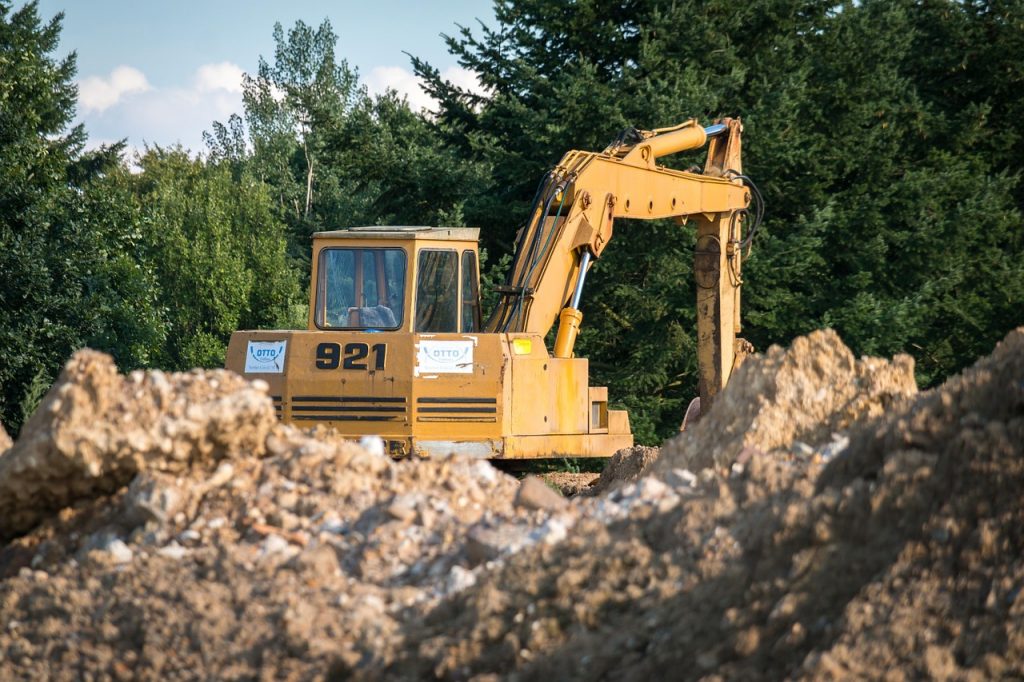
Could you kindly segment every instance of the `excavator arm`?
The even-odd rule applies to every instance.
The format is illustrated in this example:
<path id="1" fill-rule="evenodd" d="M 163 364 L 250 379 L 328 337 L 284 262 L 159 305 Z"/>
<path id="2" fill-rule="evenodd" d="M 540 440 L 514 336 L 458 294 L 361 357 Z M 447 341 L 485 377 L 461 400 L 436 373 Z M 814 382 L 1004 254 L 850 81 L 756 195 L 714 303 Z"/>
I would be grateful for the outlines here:
<path id="1" fill-rule="evenodd" d="M 646 219 L 676 218 L 681 224 L 692 220 L 698 228 L 694 268 L 697 286 L 697 329 L 702 413 L 707 410 L 750 345 L 735 336 L 740 330 L 741 260 L 745 240 L 743 221 L 751 201 L 751 191 L 744 183 L 741 161 L 741 122 L 737 119 L 723 119 L 704 129 L 695 119 L 675 127 L 647 132 L 637 130 L 634 139 L 621 139 L 601 152 L 568 151 L 540 185 L 527 225 L 518 233 L 514 261 L 505 285 L 497 289 L 502 298 L 485 327 L 490 331 L 547 334 L 558 318 L 559 326 L 553 356 L 570 358 L 582 317 L 579 307 L 586 273 L 593 261 L 599 259 L 612 238 L 615 218 Z M 678 171 L 656 165 L 659 158 L 682 151 L 709 146 L 704 171 Z"/>

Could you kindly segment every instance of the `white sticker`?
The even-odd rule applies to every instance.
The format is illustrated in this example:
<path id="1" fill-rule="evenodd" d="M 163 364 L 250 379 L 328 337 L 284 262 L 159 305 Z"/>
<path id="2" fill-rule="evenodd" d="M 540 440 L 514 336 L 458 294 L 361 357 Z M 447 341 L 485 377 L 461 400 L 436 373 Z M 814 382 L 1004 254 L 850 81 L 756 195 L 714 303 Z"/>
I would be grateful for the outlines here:
<path id="1" fill-rule="evenodd" d="M 248 341 L 244 373 L 283 373 L 287 341 Z"/>
<path id="2" fill-rule="evenodd" d="M 417 356 L 417 373 L 473 373 L 473 357 L 474 345 L 472 341 L 436 341 L 420 340 Z"/>

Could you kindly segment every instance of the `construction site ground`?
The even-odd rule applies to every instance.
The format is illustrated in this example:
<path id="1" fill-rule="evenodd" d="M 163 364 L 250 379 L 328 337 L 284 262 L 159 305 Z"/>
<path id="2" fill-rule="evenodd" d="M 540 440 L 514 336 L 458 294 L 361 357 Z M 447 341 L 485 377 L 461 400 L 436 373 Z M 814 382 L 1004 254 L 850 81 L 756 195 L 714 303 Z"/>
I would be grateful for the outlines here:
<path id="1" fill-rule="evenodd" d="M 265 387 L 224 371 L 119 373 L 108 355 L 77 352 L 14 444 L 0 442 L 0 679 L 30 680 L 599 679 L 792 679 L 979 680 L 1024 678 L 1024 331 L 1021 327 L 973 366 L 934 390 L 917 391 L 910 357 L 856 359 L 832 331 L 819 331 L 746 360 L 704 419 L 660 448 L 637 447 L 617 454 L 600 474 L 556 474 L 519 480 L 478 459 L 390 460 L 369 440 L 361 446 L 327 433 L 312 434 L 278 423 Z"/>

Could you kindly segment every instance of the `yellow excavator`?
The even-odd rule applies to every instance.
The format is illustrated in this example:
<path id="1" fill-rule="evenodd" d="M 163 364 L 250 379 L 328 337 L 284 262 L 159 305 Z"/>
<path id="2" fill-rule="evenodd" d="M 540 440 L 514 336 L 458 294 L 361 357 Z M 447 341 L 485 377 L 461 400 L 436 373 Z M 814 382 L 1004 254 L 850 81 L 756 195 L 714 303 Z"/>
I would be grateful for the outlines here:
<path id="1" fill-rule="evenodd" d="M 560 457 L 606 457 L 634 443 L 626 411 L 609 409 L 608 388 L 589 386 L 588 360 L 573 355 L 582 316 L 580 308 L 587 270 L 612 241 L 614 219 L 676 219 L 696 226 L 695 268 L 700 396 L 687 412 L 687 421 L 707 410 L 750 345 L 735 336 L 740 329 L 741 262 L 760 217 L 760 196 L 741 170 L 741 121 L 726 118 L 705 127 L 693 119 L 672 128 L 624 133 L 603 152 L 569 151 L 543 179 L 525 226 L 517 234 L 515 256 L 495 310 L 485 321 L 480 311 L 478 229 L 454 227 L 360 227 L 314 234 L 308 330 L 289 331 L 237 331 L 231 336 L 226 368 L 267 383 L 280 419 L 300 426 L 327 425 L 350 437 L 380 436 L 393 457 L 461 454 L 505 460 Z M 659 157 L 709 146 L 704 167 L 678 171 L 657 165 Z M 544 341 L 557 319 L 558 329 L 551 351 Z M 753 192 L 757 203 L 750 230 L 746 225 Z"/>

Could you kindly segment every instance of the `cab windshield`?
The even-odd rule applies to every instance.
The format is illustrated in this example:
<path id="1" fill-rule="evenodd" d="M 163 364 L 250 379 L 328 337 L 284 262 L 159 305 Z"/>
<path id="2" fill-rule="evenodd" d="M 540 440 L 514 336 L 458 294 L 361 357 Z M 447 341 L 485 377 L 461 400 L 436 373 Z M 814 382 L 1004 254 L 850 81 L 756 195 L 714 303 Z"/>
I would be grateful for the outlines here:
<path id="1" fill-rule="evenodd" d="M 354 329 L 396 329 L 402 325 L 405 288 L 406 254 L 401 248 L 325 248 L 320 253 L 318 268 L 318 283 L 315 322 L 321 328 Z"/>

